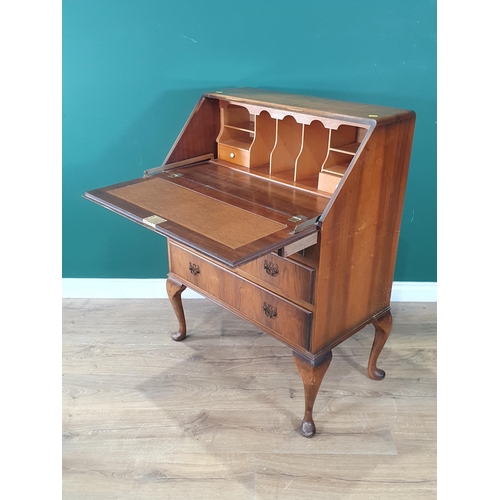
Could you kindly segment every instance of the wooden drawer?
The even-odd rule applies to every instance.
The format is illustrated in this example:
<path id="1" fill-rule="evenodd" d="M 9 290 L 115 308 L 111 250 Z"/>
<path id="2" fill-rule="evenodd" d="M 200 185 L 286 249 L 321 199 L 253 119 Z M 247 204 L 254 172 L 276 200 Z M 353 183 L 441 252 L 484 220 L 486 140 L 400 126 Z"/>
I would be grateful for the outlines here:
<path id="1" fill-rule="evenodd" d="M 223 160 L 245 167 L 249 167 L 250 155 L 248 150 L 241 149 L 234 147 L 225 144 L 219 143 L 218 148 L 218 157 Z"/>
<path id="2" fill-rule="evenodd" d="M 274 254 L 268 254 L 268 255 L 238 267 L 238 274 L 242 275 L 251 279 L 255 279 L 271 285 L 277 289 L 278 293 L 292 299 L 300 299 L 312 304 L 313 300 L 314 269 L 299 263 L 290 259 L 280 257 Z"/>
<path id="3" fill-rule="evenodd" d="M 244 318 L 252 322 L 278 338 L 293 347 L 309 348 L 309 341 L 312 313 L 226 269 L 219 266 L 169 240 L 169 264 L 171 273 L 203 294 L 219 302 Z"/>

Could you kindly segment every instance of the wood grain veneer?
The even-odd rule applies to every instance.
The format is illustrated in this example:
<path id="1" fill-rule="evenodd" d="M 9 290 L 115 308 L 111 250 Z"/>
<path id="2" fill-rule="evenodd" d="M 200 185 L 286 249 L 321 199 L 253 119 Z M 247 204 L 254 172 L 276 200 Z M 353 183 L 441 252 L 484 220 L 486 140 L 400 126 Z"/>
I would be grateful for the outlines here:
<path id="1" fill-rule="evenodd" d="M 310 341 L 310 325 L 312 313 L 245 279 L 235 275 L 229 271 L 197 254 L 170 241 L 169 248 L 170 278 L 177 282 L 187 283 L 195 289 L 210 297 L 231 310 L 236 311 L 247 319 L 251 320 L 271 334 L 293 347 L 301 351 L 309 349 Z"/>
<path id="2" fill-rule="evenodd" d="M 181 342 L 188 334 L 181 296 L 187 285 L 250 322 L 292 348 L 296 364 L 304 385 L 305 410 L 300 432 L 308 438 L 314 435 L 313 405 L 332 357 L 332 349 L 369 324 L 376 330 L 366 372 L 371 379 L 380 380 L 386 375 L 376 364 L 393 326 L 390 299 L 415 121 L 415 112 L 367 104 L 349 103 L 324 98 L 288 95 L 257 89 L 230 89 L 203 94 L 163 164 L 164 168 L 154 169 L 155 175 L 87 192 L 84 196 L 168 238 L 170 272 L 166 288 L 179 324 L 171 338 Z"/>

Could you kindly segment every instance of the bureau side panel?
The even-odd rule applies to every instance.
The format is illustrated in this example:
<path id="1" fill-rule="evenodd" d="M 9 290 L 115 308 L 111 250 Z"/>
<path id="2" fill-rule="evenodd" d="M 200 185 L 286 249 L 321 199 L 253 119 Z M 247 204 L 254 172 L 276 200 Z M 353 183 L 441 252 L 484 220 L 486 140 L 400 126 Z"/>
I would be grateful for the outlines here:
<path id="1" fill-rule="evenodd" d="M 378 125 L 374 130 L 362 153 L 346 179 L 323 223 L 321 233 L 320 259 L 316 282 L 316 312 L 313 329 L 312 352 L 317 353 L 347 337 L 376 314 L 389 307 L 397 250 L 415 118 L 414 112 L 408 112 L 406 119 L 385 125 Z"/>
<path id="2" fill-rule="evenodd" d="M 184 160 L 208 154 L 216 154 L 216 139 L 220 129 L 220 118 L 219 103 L 218 99 L 203 97 L 198 103 L 182 130 L 163 163 L 165 165 Z"/>

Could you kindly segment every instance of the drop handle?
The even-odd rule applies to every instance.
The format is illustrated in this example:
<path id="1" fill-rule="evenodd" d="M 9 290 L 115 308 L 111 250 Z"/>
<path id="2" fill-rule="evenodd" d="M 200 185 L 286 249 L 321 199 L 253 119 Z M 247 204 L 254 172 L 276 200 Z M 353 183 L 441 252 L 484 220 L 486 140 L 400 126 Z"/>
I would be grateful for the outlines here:
<path id="1" fill-rule="evenodd" d="M 273 277 L 277 276 L 279 273 L 279 265 L 271 262 L 265 259 L 264 264 L 264 268 L 267 274 Z"/>
<path id="2" fill-rule="evenodd" d="M 265 302 L 264 302 L 263 306 L 263 310 L 266 316 L 272 319 L 276 318 L 277 316 L 277 308 L 272 306 L 272 305 Z"/>
<path id="3" fill-rule="evenodd" d="M 189 270 L 191 273 L 192 274 L 196 276 L 196 275 L 200 274 L 200 270 L 199 266 L 190 262 L 189 265 Z"/>

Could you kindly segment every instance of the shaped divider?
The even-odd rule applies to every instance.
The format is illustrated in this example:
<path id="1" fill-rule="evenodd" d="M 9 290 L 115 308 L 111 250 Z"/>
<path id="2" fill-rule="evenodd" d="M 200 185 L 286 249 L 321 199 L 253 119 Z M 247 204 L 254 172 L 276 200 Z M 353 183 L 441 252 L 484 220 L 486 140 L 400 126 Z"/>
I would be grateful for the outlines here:
<path id="1" fill-rule="evenodd" d="M 277 120 L 277 139 L 275 147 L 271 153 L 270 166 L 270 172 L 271 176 L 279 175 L 280 178 L 293 181 L 295 176 L 295 164 L 302 147 L 302 130 L 304 125 L 296 122 L 293 116 L 287 115 L 281 120 Z"/>
<path id="2" fill-rule="evenodd" d="M 250 149 L 250 169 L 262 166 L 268 166 L 270 162 L 271 153 L 275 146 L 276 140 L 276 136 L 277 120 L 271 117 L 267 111 L 262 111 L 259 115 L 255 116 L 255 137 Z"/>
<path id="3" fill-rule="evenodd" d="M 301 181 L 306 182 L 310 179 L 312 183 L 317 183 L 318 175 L 324 163 L 328 153 L 329 143 L 329 130 L 320 122 L 315 120 L 309 125 L 303 126 L 302 148 L 296 162 L 294 181 Z"/>

